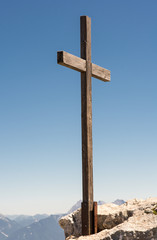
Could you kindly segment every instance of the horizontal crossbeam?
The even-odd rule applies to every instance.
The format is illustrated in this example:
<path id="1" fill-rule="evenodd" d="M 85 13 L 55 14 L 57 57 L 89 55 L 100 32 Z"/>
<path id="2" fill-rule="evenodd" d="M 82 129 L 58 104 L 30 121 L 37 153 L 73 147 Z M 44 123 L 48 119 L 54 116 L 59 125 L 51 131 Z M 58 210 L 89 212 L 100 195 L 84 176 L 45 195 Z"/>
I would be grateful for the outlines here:
<path id="1" fill-rule="evenodd" d="M 58 64 L 62 65 L 80 72 L 86 72 L 86 60 L 83 59 L 68 53 L 64 51 L 60 51 L 58 52 L 57 53 L 57 60 Z M 111 81 L 110 80 L 110 71 L 97 65 L 92 63 L 92 77 L 96 78 L 105 82 Z"/>

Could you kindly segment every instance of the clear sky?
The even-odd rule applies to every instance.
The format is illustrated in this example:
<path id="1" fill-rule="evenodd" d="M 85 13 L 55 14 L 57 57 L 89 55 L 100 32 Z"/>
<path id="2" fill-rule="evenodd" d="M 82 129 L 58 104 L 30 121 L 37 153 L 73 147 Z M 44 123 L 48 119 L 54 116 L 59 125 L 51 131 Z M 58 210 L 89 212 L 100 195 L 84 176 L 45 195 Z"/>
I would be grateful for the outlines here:
<path id="1" fill-rule="evenodd" d="M 125 200 L 133 198 L 144 198 L 156 196 L 157 166 L 157 40 L 157 1 L 135 0 L 103 0 L 99 1 L 91 0 L 68 1 L 60 0 L 0 0 L 0 7 L 0 214 L 19 214 L 52 213 L 65 212 L 78 200 L 82 198 L 81 155 L 81 109 L 80 74 L 70 69 L 57 65 L 57 51 L 64 50 L 80 57 L 80 15 L 88 15 L 92 20 L 92 62 L 111 70 L 111 83 L 105 83 L 96 79 L 92 79 L 93 115 L 93 150 L 94 172 L 94 199 L 108 202 L 120 198 Z"/>

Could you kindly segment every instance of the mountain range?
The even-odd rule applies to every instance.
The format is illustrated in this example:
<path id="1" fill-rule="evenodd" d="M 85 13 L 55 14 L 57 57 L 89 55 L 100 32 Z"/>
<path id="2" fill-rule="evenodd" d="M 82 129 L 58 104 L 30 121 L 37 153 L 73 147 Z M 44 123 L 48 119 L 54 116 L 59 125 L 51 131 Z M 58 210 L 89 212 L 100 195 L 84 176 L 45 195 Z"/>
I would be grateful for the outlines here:
<path id="1" fill-rule="evenodd" d="M 0 215 L 0 240 L 64 240 L 64 233 L 62 229 L 60 227 L 58 223 L 59 218 L 64 215 L 62 214 L 60 215 L 50 215 L 52 216 L 45 215 L 25 216 L 26 215 L 14 216 L 9 216 L 13 219 L 12 220 L 7 217 Z"/>
<path id="2" fill-rule="evenodd" d="M 81 200 L 72 206 L 72 208 L 65 214 L 53 215 L 41 214 L 43 215 L 38 214 L 34 216 L 18 215 L 10 215 L 4 216 L 0 214 L 0 240 L 63 240 L 65 239 L 63 230 L 61 228 L 58 223 L 59 218 L 76 210 L 81 207 Z M 122 200 L 117 199 L 117 200 L 112 203 L 114 203 L 118 205 L 120 205 L 124 203 L 124 201 Z M 101 205 L 105 203 L 104 201 L 98 201 L 98 204 Z"/>
<path id="3" fill-rule="evenodd" d="M 64 238 L 64 233 L 63 231 L 58 224 L 58 221 L 55 220 L 57 220 L 59 216 L 54 216 L 52 215 L 47 218 L 41 220 L 37 222 L 35 222 L 30 225 L 20 229 L 16 231 L 7 238 L 7 240 L 25 240 L 23 239 L 32 240 L 63 240 Z"/>
<path id="4" fill-rule="evenodd" d="M 8 238 L 8 236 L 12 234 L 14 232 L 20 229 L 21 227 L 16 221 L 12 220 L 11 220 L 8 218 L 2 215 L 0 215 L 0 240 L 4 240 Z"/>

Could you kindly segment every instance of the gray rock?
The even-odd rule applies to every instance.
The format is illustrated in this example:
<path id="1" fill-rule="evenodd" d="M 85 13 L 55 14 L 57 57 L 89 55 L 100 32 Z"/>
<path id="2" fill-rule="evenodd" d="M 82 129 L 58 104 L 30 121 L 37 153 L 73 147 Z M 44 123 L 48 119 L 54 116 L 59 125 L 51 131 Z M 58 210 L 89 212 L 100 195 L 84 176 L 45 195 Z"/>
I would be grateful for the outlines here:
<path id="1" fill-rule="evenodd" d="M 67 237 L 73 235 L 77 237 L 81 235 L 82 226 L 81 221 L 81 209 L 79 209 L 70 214 L 61 218 L 59 221 L 59 225 L 64 229 L 65 237 Z"/>
<path id="2" fill-rule="evenodd" d="M 142 240 L 157 240 L 157 219 L 156 210 L 154 211 L 157 207 L 157 198 L 150 198 L 146 200 L 139 200 L 135 199 L 127 202 L 122 205 L 118 206 L 114 204 L 106 204 L 98 206 L 98 233 L 85 237 L 81 236 L 81 228 L 82 230 L 81 221 L 81 211 L 80 209 L 76 211 L 71 214 L 66 216 L 59 221 L 60 226 L 64 229 L 65 235 L 69 240 L 75 239 L 82 240 L 131 240 L 135 239 Z"/>

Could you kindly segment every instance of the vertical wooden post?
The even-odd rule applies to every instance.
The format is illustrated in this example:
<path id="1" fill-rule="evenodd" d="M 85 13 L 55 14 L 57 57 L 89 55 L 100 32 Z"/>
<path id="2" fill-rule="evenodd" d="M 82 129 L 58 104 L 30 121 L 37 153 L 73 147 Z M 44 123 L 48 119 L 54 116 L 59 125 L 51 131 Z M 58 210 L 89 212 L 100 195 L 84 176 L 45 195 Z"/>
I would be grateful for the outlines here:
<path id="1" fill-rule="evenodd" d="M 97 233 L 97 202 L 94 202 L 94 215 L 93 213 L 94 217 L 94 233 Z"/>
<path id="2" fill-rule="evenodd" d="M 87 16 L 81 16 L 80 21 L 81 19 L 81 58 L 86 59 L 86 72 L 81 73 L 81 103 L 82 125 L 82 170 L 83 192 L 82 215 L 82 235 L 89 235 L 94 232 L 94 228 L 93 199 L 93 164 L 92 141 L 92 104 L 91 81 L 92 70 L 91 57 L 91 19 Z"/>

